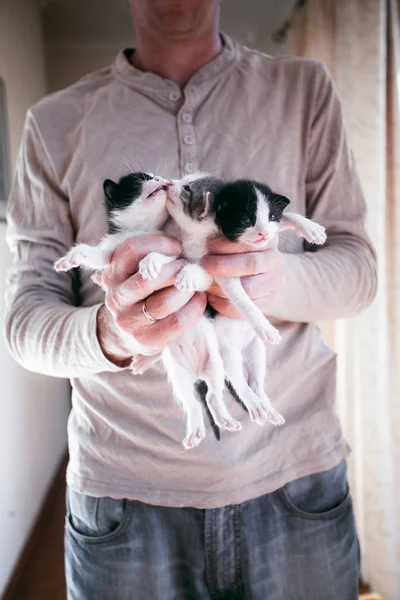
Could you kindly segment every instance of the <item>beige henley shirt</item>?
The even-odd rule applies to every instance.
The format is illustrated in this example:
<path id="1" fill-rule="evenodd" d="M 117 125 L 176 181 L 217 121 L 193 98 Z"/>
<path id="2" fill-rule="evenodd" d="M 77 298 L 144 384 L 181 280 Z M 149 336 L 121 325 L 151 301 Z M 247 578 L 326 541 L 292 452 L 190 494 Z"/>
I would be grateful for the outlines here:
<path id="1" fill-rule="evenodd" d="M 244 501 L 273 490 L 298 477 L 331 468 L 349 453 L 334 409 L 336 366 L 335 354 L 326 346 L 315 322 L 352 316 L 370 304 L 376 288 L 376 259 L 363 227 L 365 204 L 343 124 L 340 103 L 326 68 L 318 61 L 286 57 L 274 58 L 240 46 L 224 35 L 224 48 L 218 56 L 199 70 L 181 91 L 175 83 L 135 69 L 128 60 L 129 51 L 119 53 L 113 65 L 85 77 L 70 87 L 44 98 L 28 112 L 8 210 L 8 242 L 15 258 L 8 276 L 6 336 L 12 355 L 28 370 L 72 380 L 72 408 L 68 424 L 70 459 L 67 474 L 68 484 L 77 491 L 96 496 L 126 497 L 154 504 L 210 508 Z M 95 244 L 106 230 L 102 183 L 105 178 L 117 179 L 131 170 L 147 170 L 177 178 L 198 169 L 223 178 L 255 177 L 291 199 L 291 210 L 305 214 L 327 227 L 328 241 L 324 247 L 313 252 L 292 234 L 282 234 L 281 249 L 289 254 L 289 271 L 280 294 L 269 313 L 283 335 L 282 344 L 268 347 L 267 390 L 277 410 L 286 417 L 284 427 L 256 426 L 233 399 L 226 398 L 230 411 L 244 426 L 240 433 L 223 432 L 218 443 L 209 426 L 206 440 L 194 451 L 183 450 L 185 415 L 172 399 L 167 377 L 158 365 L 139 377 L 110 363 L 101 352 L 96 336 L 96 313 L 105 295 L 90 279 L 90 272 L 80 272 L 79 301 L 73 274 L 56 274 L 51 264 L 76 242 Z"/>

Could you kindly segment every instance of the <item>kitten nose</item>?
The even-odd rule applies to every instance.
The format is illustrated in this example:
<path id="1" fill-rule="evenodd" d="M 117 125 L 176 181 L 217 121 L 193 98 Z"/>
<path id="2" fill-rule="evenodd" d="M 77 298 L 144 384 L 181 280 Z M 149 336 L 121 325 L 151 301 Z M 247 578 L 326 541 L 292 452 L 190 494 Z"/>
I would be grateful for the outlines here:
<path id="1" fill-rule="evenodd" d="M 154 176 L 154 180 L 157 182 L 161 181 L 161 177 L 157 177 L 159 176 L 155 177 Z"/>
<path id="2" fill-rule="evenodd" d="M 267 234 L 264 232 L 258 232 L 258 237 L 263 240 L 265 240 L 267 238 Z"/>

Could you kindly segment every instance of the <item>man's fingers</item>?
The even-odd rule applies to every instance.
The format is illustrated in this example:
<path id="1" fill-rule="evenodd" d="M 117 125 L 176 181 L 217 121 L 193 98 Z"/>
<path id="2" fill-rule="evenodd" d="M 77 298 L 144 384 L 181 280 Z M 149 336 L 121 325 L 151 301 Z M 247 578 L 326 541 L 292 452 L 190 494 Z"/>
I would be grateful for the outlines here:
<path id="1" fill-rule="evenodd" d="M 214 280 L 212 284 L 208 289 L 207 292 L 208 294 L 212 294 L 221 297 L 226 297 L 224 293 L 221 289 L 220 287 L 215 280 Z"/>
<path id="2" fill-rule="evenodd" d="M 144 300 L 130 306 L 118 313 L 117 320 L 118 326 L 125 331 L 134 333 L 138 330 L 144 327 L 153 327 L 155 323 L 146 317 L 143 311 L 143 302 L 146 302 L 146 307 L 149 314 L 157 321 L 164 319 L 169 315 L 180 310 L 184 306 L 186 305 L 193 296 L 195 292 L 182 292 L 173 286 L 163 289 L 159 292 L 156 292 Z"/>
<path id="3" fill-rule="evenodd" d="M 164 319 L 168 316 L 182 309 L 190 300 L 193 296 L 195 292 L 185 292 L 178 290 L 175 286 L 171 286 L 153 294 L 146 299 L 146 307 L 151 316 L 158 321 Z M 144 321 L 150 324 L 150 322 L 143 314 Z"/>
<path id="4" fill-rule="evenodd" d="M 222 237 L 212 238 L 208 240 L 207 245 L 208 252 L 211 254 L 237 254 L 252 251 L 252 247 L 247 244 L 243 244 L 238 242 L 232 242 L 226 238 Z"/>
<path id="5" fill-rule="evenodd" d="M 270 294 L 275 294 L 278 289 L 283 285 L 283 275 L 281 271 L 278 272 L 266 273 L 255 275 L 246 276 L 241 278 L 241 282 L 244 289 L 252 300 L 258 300 Z"/>
<path id="6" fill-rule="evenodd" d="M 222 237 L 218 237 L 216 238 L 212 238 L 208 241 L 207 246 L 208 252 L 211 254 L 237 254 L 249 252 L 255 250 L 248 244 L 240 243 L 236 242 L 232 242 L 226 238 Z M 269 249 L 277 247 L 278 241 L 278 236 L 277 235 L 261 250 Z"/>
<path id="7" fill-rule="evenodd" d="M 237 319 L 243 319 L 243 317 L 233 306 L 228 299 L 217 296 L 212 295 L 208 295 L 208 303 L 219 313 L 224 316 Z"/>
<path id="8" fill-rule="evenodd" d="M 224 316 L 231 318 L 240 319 L 244 319 L 243 315 L 239 313 L 227 298 L 223 298 L 216 296 L 212 295 L 208 295 L 208 302 L 216 311 Z M 261 298 L 255 301 L 255 303 L 262 312 L 266 314 L 275 297 L 275 293 L 270 293 L 272 294 L 265 295 Z"/>
<path id="9" fill-rule="evenodd" d="M 202 266 L 206 269 L 209 274 L 214 277 L 240 277 L 248 275 L 254 275 L 267 272 L 281 267 L 282 257 L 279 251 L 266 250 L 261 252 L 249 252 L 240 254 L 226 255 L 206 255 L 201 261 Z"/>
<path id="10" fill-rule="evenodd" d="M 283 274 L 279 272 L 274 273 L 261 273 L 263 274 L 245 276 L 241 278 L 242 285 L 246 292 L 252 300 L 262 298 L 271 291 L 271 293 L 280 288 L 283 282 Z M 207 293 L 223 298 L 227 297 L 218 284 L 214 281 L 211 287 L 207 291 Z"/>
<path id="11" fill-rule="evenodd" d="M 183 258 L 164 265 L 159 275 L 155 279 L 147 280 L 143 278 L 141 274 L 137 272 L 126 280 L 120 285 L 115 288 L 111 288 L 106 296 L 105 303 L 107 307 L 113 314 L 118 311 L 148 297 L 153 292 L 173 285 L 177 274 L 187 262 Z"/>
<path id="12" fill-rule="evenodd" d="M 187 304 L 178 311 L 156 322 L 150 327 L 145 329 L 141 335 L 135 336 L 138 342 L 153 348 L 162 348 L 171 341 L 183 332 L 193 326 L 200 318 L 204 313 L 207 301 L 206 294 L 202 292 L 197 292 Z"/>
<path id="13" fill-rule="evenodd" d="M 182 252 L 182 246 L 178 241 L 163 235 L 138 235 L 128 239 L 121 244 L 113 253 L 110 263 L 104 270 L 102 276 L 102 281 L 105 286 L 114 286 L 120 284 L 137 271 L 139 261 L 151 252 L 155 251 L 170 256 L 180 256 Z"/>

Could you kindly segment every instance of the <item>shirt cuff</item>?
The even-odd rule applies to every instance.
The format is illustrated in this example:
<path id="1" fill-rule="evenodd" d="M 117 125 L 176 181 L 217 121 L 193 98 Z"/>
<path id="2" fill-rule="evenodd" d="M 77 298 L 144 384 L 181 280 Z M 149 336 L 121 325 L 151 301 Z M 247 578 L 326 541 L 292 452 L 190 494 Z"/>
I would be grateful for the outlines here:
<path id="1" fill-rule="evenodd" d="M 100 372 L 116 372 L 125 370 L 129 368 L 129 366 L 118 366 L 111 362 L 104 354 L 101 348 L 97 335 L 97 314 L 102 304 L 100 303 L 93 306 L 80 309 L 83 314 L 81 319 L 84 336 L 88 343 L 84 344 L 88 353 L 88 359 L 90 360 L 92 367 L 90 371 L 99 373 Z"/>

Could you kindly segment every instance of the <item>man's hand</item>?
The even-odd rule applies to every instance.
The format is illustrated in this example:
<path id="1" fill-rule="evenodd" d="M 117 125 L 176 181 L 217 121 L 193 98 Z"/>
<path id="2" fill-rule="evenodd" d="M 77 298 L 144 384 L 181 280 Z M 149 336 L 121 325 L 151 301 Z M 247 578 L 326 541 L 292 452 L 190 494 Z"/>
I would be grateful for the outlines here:
<path id="1" fill-rule="evenodd" d="M 214 277 L 240 277 L 243 286 L 249 296 L 266 315 L 269 307 L 275 298 L 284 281 L 284 256 L 278 249 L 278 236 L 275 236 L 266 249 L 259 251 L 249 251 L 249 246 L 245 244 L 234 243 L 222 238 L 216 238 L 209 241 L 208 249 L 211 254 L 204 257 L 201 263 L 210 275 Z M 233 318 L 243 318 L 224 295 L 219 286 L 215 282 L 208 291 L 208 302 L 222 315 Z"/>
<path id="2" fill-rule="evenodd" d="M 181 258 L 164 266 L 156 279 L 146 281 L 137 270 L 140 260 L 155 249 L 160 253 L 172 256 L 179 256 L 182 252 L 181 244 L 177 241 L 161 235 L 144 235 L 131 238 L 125 242 L 114 252 L 110 264 L 102 273 L 101 282 L 106 292 L 105 305 L 98 310 L 97 334 L 101 348 L 108 359 L 121 366 L 127 366 L 133 353 L 127 342 L 126 334 L 133 335 L 136 342 L 155 351 L 163 349 L 165 345 L 191 326 L 203 315 L 206 303 L 205 293 L 181 292 L 174 287 L 176 276 L 186 262 Z M 152 324 L 143 313 L 142 304 L 145 299 L 147 309 L 156 322 Z"/>

